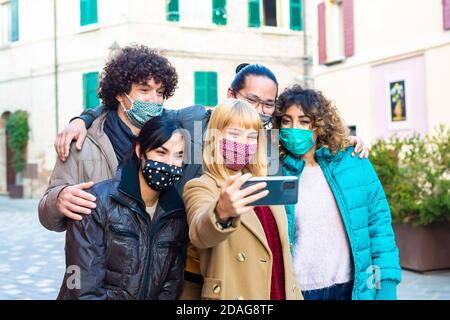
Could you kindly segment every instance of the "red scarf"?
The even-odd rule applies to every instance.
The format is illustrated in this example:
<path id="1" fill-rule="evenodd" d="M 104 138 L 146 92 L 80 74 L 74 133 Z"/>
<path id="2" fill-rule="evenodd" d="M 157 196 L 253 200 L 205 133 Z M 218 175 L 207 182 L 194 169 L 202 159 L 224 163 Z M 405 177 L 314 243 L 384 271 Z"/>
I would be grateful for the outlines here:
<path id="1" fill-rule="evenodd" d="M 285 282 L 284 265 L 281 242 L 276 222 L 274 217 L 269 207 L 255 207 L 255 212 L 263 228 L 273 257 L 271 287 L 271 300 L 285 300 Z"/>

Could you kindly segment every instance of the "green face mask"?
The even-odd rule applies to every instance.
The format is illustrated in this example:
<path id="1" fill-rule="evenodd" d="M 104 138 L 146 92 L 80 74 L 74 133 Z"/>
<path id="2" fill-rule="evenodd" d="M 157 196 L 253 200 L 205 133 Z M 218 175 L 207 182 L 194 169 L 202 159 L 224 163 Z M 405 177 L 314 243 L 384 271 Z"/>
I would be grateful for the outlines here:
<path id="1" fill-rule="evenodd" d="M 315 144 L 313 140 L 313 130 L 308 130 L 293 128 L 282 128 L 280 131 L 279 138 L 281 143 L 286 150 L 293 155 L 297 157 L 301 156 L 307 153 Z"/>

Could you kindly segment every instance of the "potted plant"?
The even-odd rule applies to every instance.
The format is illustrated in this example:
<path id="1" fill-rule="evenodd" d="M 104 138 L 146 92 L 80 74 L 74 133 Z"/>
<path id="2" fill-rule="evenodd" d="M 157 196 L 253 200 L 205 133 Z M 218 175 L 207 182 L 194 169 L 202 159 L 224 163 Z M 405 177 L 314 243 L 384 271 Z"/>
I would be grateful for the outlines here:
<path id="1" fill-rule="evenodd" d="M 410 137 L 401 139 L 395 136 L 388 140 L 378 140 L 371 148 L 371 159 L 383 185 L 390 205 L 397 244 L 399 248 L 402 267 L 416 271 L 422 272 L 441 269 L 450 269 L 450 130 L 442 124 L 433 134 L 422 137 L 416 133 Z"/>
<path id="2" fill-rule="evenodd" d="M 12 151 L 12 168 L 16 175 L 16 184 L 8 186 L 9 193 L 11 198 L 23 198 L 23 186 L 21 182 L 21 174 L 25 168 L 26 162 L 25 153 L 28 141 L 29 131 L 30 131 L 28 123 L 28 116 L 27 112 L 19 110 L 11 114 L 8 119 L 6 126 L 6 130 L 8 137 L 8 143 Z"/>

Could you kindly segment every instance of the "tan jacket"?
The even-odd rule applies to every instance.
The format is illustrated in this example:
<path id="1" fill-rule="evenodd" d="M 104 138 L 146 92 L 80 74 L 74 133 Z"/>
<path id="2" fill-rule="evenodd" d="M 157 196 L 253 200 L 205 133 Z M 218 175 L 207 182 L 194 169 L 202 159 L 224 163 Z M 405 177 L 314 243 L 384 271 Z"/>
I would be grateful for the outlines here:
<path id="1" fill-rule="evenodd" d="M 222 230 L 217 226 L 214 212 L 219 196 L 221 182 L 208 173 L 187 183 L 184 189 L 184 199 L 189 227 L 189 234 L 192 245 L 197 248 L 200 259 L 200 267 L 204 282 L 202 290 L 202 299 L 223 299 L 228 300 L 241 299 L 252 300 L 256 299 L 265 300 L 270 300 L 272 268 L 272 255 L 262 225 L 254 212 L 246 214 L 234 220 L 232 228 Z M 285 276 L 285 293 L 288 300 L 302 299 L 301 292 L 295 285 L 288 239 L 288 231 L 286 214 L 283 206 L 270 206 L 271 210 L 277 223 L 283 252 Z"/>
<path id="2" fill-rule="evenodd" d="M 66 220 L 63 214 L 58 211 L 57 206 L 57 199 L 60 192 L 67 186 L 92 181 L 95 183 L 110 179 L 115 176 L 118 164 L 117 158 L 111 143 L 109 139 L 103 130 L 103 127 L 107 112 L 97 118 L 87 132 L 87 136 L 81 151 L 76 150 L 75 143 L 72 143 L 68 159 L 63 163 L 58 157 L 50 179 L 49 186 L 39 203 L 38 211 L 41 224 L 49 230 L 61 232 L 66 230 Z"/>

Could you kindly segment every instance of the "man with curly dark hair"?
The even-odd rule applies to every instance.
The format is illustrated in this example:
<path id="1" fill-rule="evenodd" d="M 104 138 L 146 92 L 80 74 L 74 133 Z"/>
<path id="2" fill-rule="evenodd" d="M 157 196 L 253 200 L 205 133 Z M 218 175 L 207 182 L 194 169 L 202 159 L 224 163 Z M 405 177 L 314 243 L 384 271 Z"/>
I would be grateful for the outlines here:
<path id="1" fill-rule="evenodd" d="M 178 123 L 183 127 L 183 123 L 179 119 L 187 119 L 191 123 L 190 117 L 197 116 L 197 120 L 201 120 L 205 115 L 205 109 L 201 106 L 188 107 L 180 117 L 180 111 L 163 109 L 164 100 L 173 95 L 178 82 L 177 72 L 167 59 L 148 47 L 141 45 L 133 45 L 125 48 L 104 66 L 99 86 L 99 96 L 102 101 L 103 105 L 89 112 L 95 113 L 85 136 L 83 145 L 72 143 L 70 153 L 63 161 L 58 158 L 51 176 L 49 186 L 39 204 L 39 218 L 43 226 L 50 230 L 62 232 L 66 229 L 67 219 L 82 220 L 82 214 L 89 214 L 95 206 L 95 198 L 84 190 L 90 188 L 94 184 L 114 177 L 117 170 L 128 155 L 133 146 L 135 137 L 146 122 L 156 116 L 166 117 Z M 188 180 L 200 174 L 201 170 L 201 165 L 186 165 L 183 180 Z M 177 184 L 177 190 L 181 193 L 185 181 Z"/>
<path id="2" fill-rule="evenodd" d="M 142 45 L 134 45 L 122 49 L 120 54 L 106 64 L 103 71 L 99 86 L 99 96 L 106 108 L 115 110 L 122 99 L 118 100 L 117 95 L 121 95 L 133 92 L 133 88 L 140 86 L 147 86 L 153 88 L 158 85 L 157 96 L 145 95 L 141 98 L 160 102 L 173 96 L 178 82 L 178 76 L 175 69 L 166 58 L 160 55 L 154 50 Z M 142 87 L 138 88 L 142 92 Z"/>

